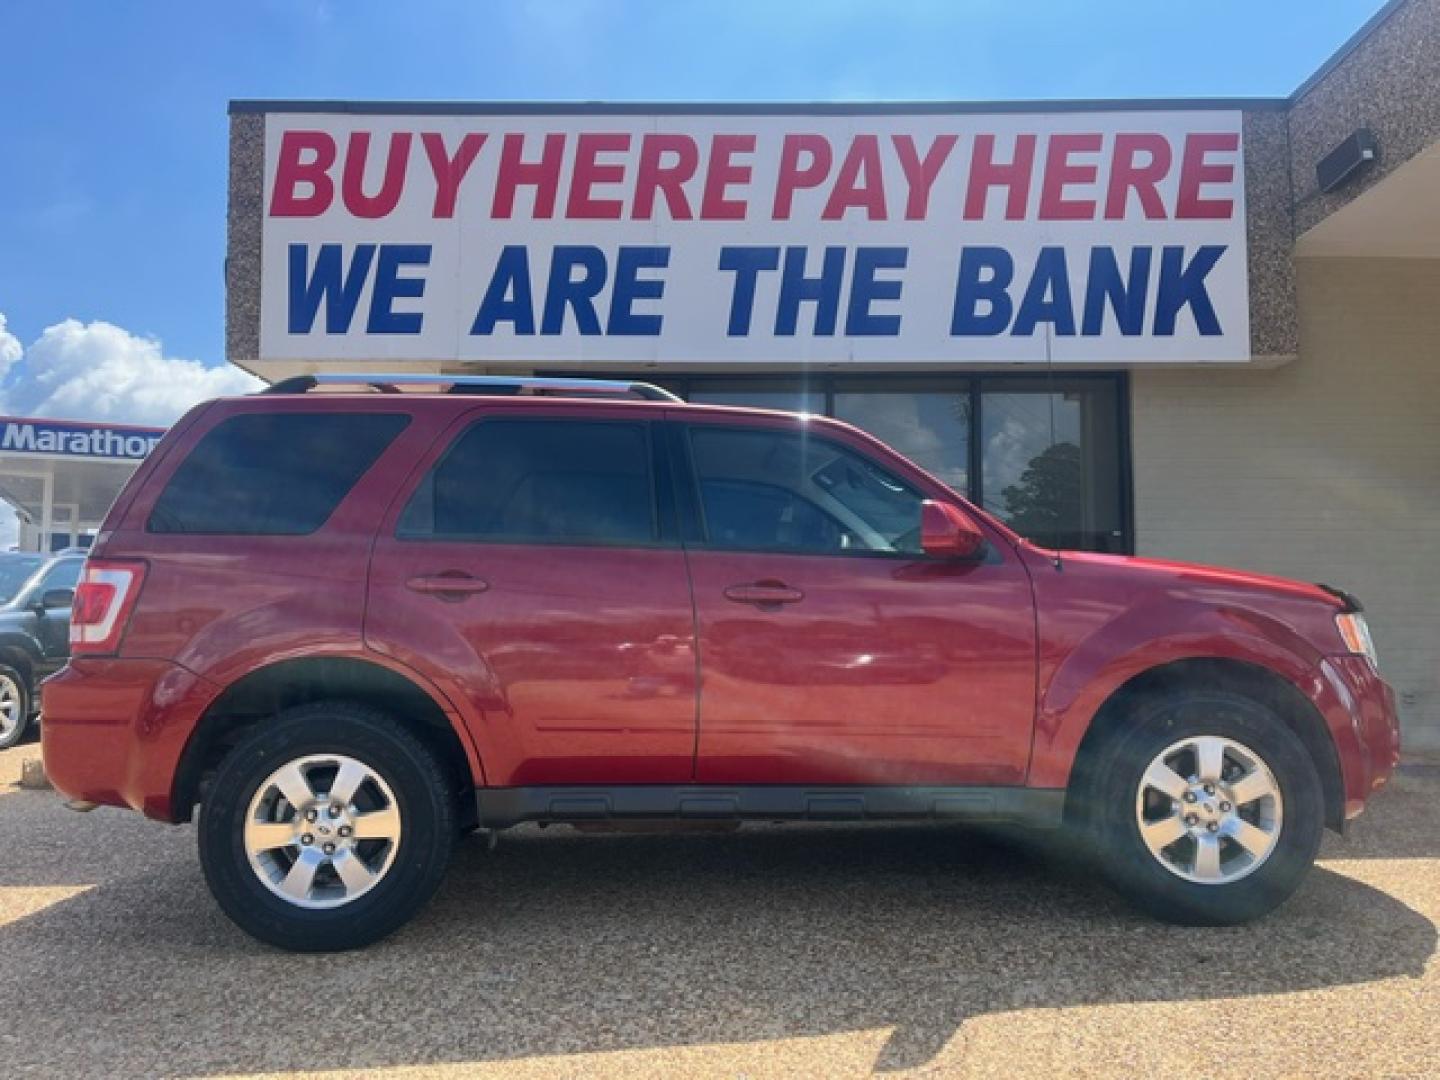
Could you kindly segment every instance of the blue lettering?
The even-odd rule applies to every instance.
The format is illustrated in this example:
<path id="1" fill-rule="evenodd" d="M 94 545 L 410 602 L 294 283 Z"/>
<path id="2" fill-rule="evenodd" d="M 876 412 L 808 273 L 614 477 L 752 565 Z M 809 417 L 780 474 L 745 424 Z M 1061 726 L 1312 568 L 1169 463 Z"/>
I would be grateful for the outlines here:
<path id="1" fill-rule="evenodd" d="M 1187 267 L 1183 265 L 1184 247 L 1167 245 L 1163 248 L 1153 331 L 1158 336 L 1172 336 L 1175 331 L 1177 314 L 1187 305 L 1191 307 L 1199 333 L 1204 336 L 1217 336 L 1222 331 L 1205 286 L 1205 278 L 1226 249 L 1225 245 L 1206 245 L 1199 248 Z"/>
<path id="2" fill-rule="evenodd" d="M 607 335 L 624 336 L 658 336 L 662 331 L 662 314 L 635 314 L 632 307 L 637 300 L 658 300 L 662 298 L 665 283 L 662 279 L 654 278 L 642 280 L 637 277 L 640 269 L 664 269 L 669 265 L 670 248 L 661 246 L 632 246 L 619 249 L 606 331 Z"/>
<path id="3" fill-rule="evenodd" d="M 375 252 L 375 244 L 356 245 L 353 262 L 342 274 L 342 244 L 324 244 L 319 247 L 313 275 L 308 273 L 308 244 L 290 244 L 289 249 L 289 285 L 288 330 L 291 334 L 311 333 L 321 301 L 325 303 L 325 333 L 342 334 L 348 331 Z"/>
<path id="4" fill-rule="evenodd" d="M 824 248 L 822 269 L 819 277 L 807 278 L 804 274 L 808 250 L 802 246 L 793 246 L 786 249 L 775 323 L 775 335 L 792 337 L 796 334 L 800 303 L 811 302 L 816 304 L 813 333 L 817 336 L 833 335 L 836 327 L 845 256 L 844 247 L 832 246 Z"/>
<path id="5" fill-rule="evenodd" d="M 903 247 L 859 247 L 856 252 L 855 266 L 847 308 L 845 330 L 846 336 L 895 336 L 899 333 L 901 318 L 898 314 L 878 315 L 870 313 L 871 304 L 878 301 L 895 301 L 901 297 L 902 281 L 892 279 L 876 281 L 876 271 L 882 269 L 903 269 L 907 263 L 908 249 Z"/>
<path id="6" fill-rule="evenodd" d="M 1012 335 L 1031 335 L 1040 321 L 1052 322 L 1056 335 L 1071 335 L 1075 333 L 1074 315 L 1064 250 L 1059 247 L 1042 247 L 1038 255 L 1034 272 L 1028 284 L 1011 330 Z"/>
<path id="7" fill-rule="evenodd" d="M 1005 249 L 992 246 L 977 246 L 962 248 L 951 327 L 951 336 L 993 336 L 1002 333 L 1009 324 L 1013 308 L 1007 289 L 1013 278 L 1013 259 Z M 988 305 L 988 310 L 983 314 L 978 310 L 982 302 Z"/>
<path id="8" fill-rule="evenodd" d="M 502 249 L 493 275 L 482 299 L 470 332 L 473 335 L 488 335 L 493 333 L 497 324 L 503 321 L 512 323 L 515 335 L 533 335 L 535 331 L 534 309 L 527 248 L 521 245 L 507 245 Z"/>
<path id="9" fill-rule="evenodd" d="M 1131 250 L 1128 279 L 1122 278 L 1114 249 L 1105 245 L 1091 249 L 1081 334 L 1085 336 L 1103 336 L 1107 299 L 1123 336 L 1135 336 L 1143 333 L 1145 306 L 1152 255 L 1151 247 L 1136 247 Z"/>
<path id="10" fill-rule="evenodd" d="M 721 249 L 718 269 L 735 273 L 727 330 L 727 337 L 747 337 L 750 331 L 757 280 L 760 271 L 773 272 L 778 268 L 780 248 L 776 247 L 748 247 L 728 246 Z"/>
<path id="11" fill-rule="evenodd" d="M 429 266 L 431 245 L 410 245 L 386 244 L 380 246 L 366 332 L 374 334 L 417 334 L 421 332 L 423 317 L 419 312 L 393 312 L 394 299 L 405 297 L 419 298 L 423 296 L 425 281 L 423 277 L 400 277 L 398 271 L 401 266 Z"/>
<path id="12" fill-rule="evenodd" d="M 583 336 L 597 336 L 602 332 L 593 301 L 604 288 L 608 273 L 605 257 L 598 247 L 562 245 L 554 247 L 541 323 L 541 335 L 557 335 L 563 332 L 566 306 L 573 310 L 579 333 Z M 583 272 L 575 279 L 572 271 L 578 268 Z"/>

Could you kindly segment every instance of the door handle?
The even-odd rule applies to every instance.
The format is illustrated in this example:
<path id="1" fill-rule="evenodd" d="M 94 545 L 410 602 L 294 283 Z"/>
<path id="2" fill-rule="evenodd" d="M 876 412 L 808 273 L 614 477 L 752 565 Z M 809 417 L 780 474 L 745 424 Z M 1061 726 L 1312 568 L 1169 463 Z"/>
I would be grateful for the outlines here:
<path id="1" fill-rule="evenodd" d="M 760 606 L 776 605 L 800 602 L 805 596 L 801 590 L 787 586 L 783 582 L 773 581 L 761 581 L 752 583 L 732 585 L 724 590 L 725 597 L 733 602 L 753 604 Z"/>
<path id="2" fill-rule="evenodd" d="M 406 580 L 405 585 L 410 590 L 423 595 L 433 595 L 440 599 L 453 602 L 464 599 L 468 595 L 483 593 L 489 589 L 489 584 L 484 580 L 460 571 L 448 571 L 437 574 L 415 576 Z"/>

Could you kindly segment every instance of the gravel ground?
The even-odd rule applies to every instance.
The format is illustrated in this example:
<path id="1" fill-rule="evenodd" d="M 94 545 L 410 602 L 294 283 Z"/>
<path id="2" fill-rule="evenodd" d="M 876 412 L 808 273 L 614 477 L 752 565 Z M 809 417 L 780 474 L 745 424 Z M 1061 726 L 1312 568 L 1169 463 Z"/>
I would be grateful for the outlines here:
<path id="1" fill-rule="evenodd" d="M 258 945 L 231 927 L 208 898 L 194 855 L 192 828 L 168 828 L 116 810 L 71 814 L 53 794 L 13 786 L 34 744 L 0 753 L 0 1063 L 4 1075 L 382 1074 L 405 1076 L 714 1076 L 999 1075 L 1440 1075 L 1440 965 L 1434 958 L 1440 907 L 1440 772 L 1405 774 L 1346 839 L 1328 838 L 1321 865 L 1287 907 L 1257 926 L 1208 932 L 1160 926 L 1132 913 L 1079 866 L 1040 848 L 941 827 L 753 827 L 723 835 L 581 836 L 568 829 L 516 829 L 491 853 L 477 839 L 462 846 L 441 896 L 410 928 L 362 954 L 295 958 Z"/>

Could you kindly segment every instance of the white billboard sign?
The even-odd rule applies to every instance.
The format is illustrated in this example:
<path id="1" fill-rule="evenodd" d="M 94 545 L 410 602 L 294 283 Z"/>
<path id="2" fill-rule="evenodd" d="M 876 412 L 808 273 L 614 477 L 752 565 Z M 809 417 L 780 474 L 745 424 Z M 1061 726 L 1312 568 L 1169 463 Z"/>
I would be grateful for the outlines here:
<path id="1" fill-rule="evenodd" d="M 754 114 L 656 113 L 269 113 L 266 118 L 260 355 L 265 360 L 393 360 L 633 363 L 844 362 L 1086 364 L 1245 361 L 1250 355 L 1241 113 L 1178 109 L 1164 112 Z"/>

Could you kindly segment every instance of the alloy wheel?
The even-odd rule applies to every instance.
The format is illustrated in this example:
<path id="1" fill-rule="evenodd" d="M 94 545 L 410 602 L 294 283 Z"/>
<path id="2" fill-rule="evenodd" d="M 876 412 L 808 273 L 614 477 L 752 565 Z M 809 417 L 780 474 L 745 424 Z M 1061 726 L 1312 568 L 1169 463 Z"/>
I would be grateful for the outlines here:
<path id="1" fill-rule="evenodd" d="M 309 909 L 329 909 L 349 903 L 370 891 L 383 879 L 393 863 L 402 835 L 402 817 L 395 794 L 380 773 L 354 758 L 336 754 L 318 754 L 294 759 L 274 771 L 260 784 L 248 808 L 244 824 L 244 844 L 252 870 L 269 890 L 290 904 Z"/>
<path id="2" fill-rule="evenodd" d="M 1155 756 L 1143 774 L 1136 797 L 1136 820 L 1141 838 L 1152 856 L 1169 871 L 1184 880 L 1205 885 L 1232 884 L 1257 870 L 1272 853 L 1281 834 L 1284 798 L 1274 774 L 1257 753 L 1234 739 L 1217 736 L 1196 736 L 1177 741 Z"/>
<path id="3" fill-rule="evenodd" d="M 26 718 L 21 713 L 23 706 L 23 696 L 12 678 L 0 674 L 0 743 L 12 737 Z"/>

